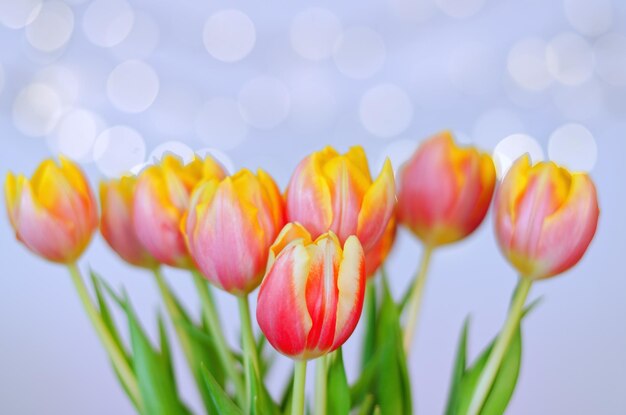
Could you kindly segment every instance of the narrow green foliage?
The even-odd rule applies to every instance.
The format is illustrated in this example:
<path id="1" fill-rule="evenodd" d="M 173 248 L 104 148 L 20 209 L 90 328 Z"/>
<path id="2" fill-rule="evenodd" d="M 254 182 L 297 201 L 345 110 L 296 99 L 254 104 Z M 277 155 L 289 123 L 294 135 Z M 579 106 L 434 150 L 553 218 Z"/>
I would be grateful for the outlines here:
<path id="1" fill-rule="evenodd" d="M 328 356 L 327 383 L 327 414 L 348 415 L 351 407 L 350 396 L 350 389 L 348 383 L 343 360 L 342 349 L 340 348 Z"/>

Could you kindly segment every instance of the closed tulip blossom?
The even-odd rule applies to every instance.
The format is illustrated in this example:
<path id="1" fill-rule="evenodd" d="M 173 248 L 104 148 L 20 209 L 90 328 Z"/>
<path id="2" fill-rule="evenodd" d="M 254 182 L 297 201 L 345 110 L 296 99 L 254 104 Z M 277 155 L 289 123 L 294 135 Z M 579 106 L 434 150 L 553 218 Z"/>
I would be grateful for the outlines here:
<path id="1" fill-rule="evenodd" d="M 445 131 L 425 141 L 402 168 L 399 174 L 398 209 L 399 220 L 428 246 L 435 247 L 461 240 L 473 232 L 483 221 L 490 205 L 495 185 L 496 174 L 494 164 L 490 156 L 472 147 L 457 147 L 450 132 Z"/>
<path id="2" fill-rule="evenodd" d="M 299 224 L 291 223 L 286 226 L 271 247 L 268 269 L 258 294 L 257 319 L 260 327 L 270 343 L 281 353 L 298 360 L 305 360 L 315 358 L 337 349 L 350 337 L 359 319 L 362 309 L 365 286 L 365 263 L 363 250 L 359 241 L 355 236 L 348 237 L 342 248 L 338 238 L 331 231 L 313 240 L 311 234 Z"/>
<path id="3" fill-rule="evenodd" d="M 139 176 L 136 184 L 133 208 L 133 221 L 134 229 L 138 239 L 151 255 L 161 263 L 180 268 L 191 268 L 195 265 L 188 252 L 180 226 L 182 218 L 189 206 L 191 191 L 203 179 L 221 179 L 226 176 L 223 168 L 209 156 L 202 160 L 196 157 L 193 161 L 185 165 L 180 159 L 173 155 L 167 154 L 158 165 L 151 166 L 144 170 Z"/>
<path id="4" fill-rule="evenodd" d="M 100 229 L 104 238 L 113 250 L 123 259 L 130 264 L 141 267 L 150 268 L 155 268 L 159 264 L 144 247 L 136 235 L 133 223 L 133 201 L 135 186 L 137 180 L 135 176 L 124 176 L 123 178 L 106 181 L 101 181 L 100 186 L 101 218 Z"/>
<path id="5" fill-rule="evenodd" d="M 562 273 L 575 265 L 582 258 L 594 236 L 597 227 L 599 212 L 596 189 L 593 182 L 588 175 L 581 173 L 572 173 L 550 162 L 540 163 L 532 166 L 528 156 L 524 156 L 515 163 L 504 179 L 497 193 L 495 201 L 495 224 L 497 238 L 502 251 L 516 269 L 525 277 L 533 279 L 547 278 Z"/>
<path id="6" fill-rule="evenodd" d="M 563 273 L 578 263 L 588 248 L 595 234 L 599 216 L 599 209 L 595 185 L 588 175 L 583 173 L 572 173 L 552 162 L 543 162 L 532 165 L 529 156 L 525 155 L 516 161 L 506 175 L 497 191 L 495 199 L 495 227 L 497 239 L 503 253 L 520 274 L 519 282 L 509 309 L 509 314 L 477 383 L 476 389 L 469 406 L 468 415 L 480 414 L 515 332 L 519 326 L 529 291 L 534 281 Z"/>
<path id="7" fill-rule="evenodd" d="M 488 154 L 479 152 L 475 147 L 458 147 L 449 131 L 444 131 L 426 140 L 400 170 L 397 214 L 399 221 L 424 243 L 423 258 L 410 294 L 408 320 L 405 329 L 405 349 L 408 354 L 415 331 L 428 268 L 433 250 L 438 247 L 462 240 L 475 231 L 483 221 L 490 206 L 495 186 L 496 175 L 494 163 Z"/>
<path id="8" fill-rule="evenodd" d="M 343 243 L 352 235 L 357 235 L 366 253 L 373 248 L 381 237 L 393 212 L 396 203 L 394 174 L 390 163 L 387 159 L 377 180 L 372 180 L 364 150 L 359 146 L 352 147 L 347 153 L 340 155 L 330 146 L 318 152 L 313 153 L 299 163 L 289 183 L 286 196 L 288 222 L 300 222 L 316 238 L 331 229 Z"/>
<path id="9" fill-rule="evenodd" d="M 221 180 L 217 179 L 208 180 L 199 185 L 193 195 L 188 215 L 182 226 L 186 236 L 189 250 L 201 273 L 212 283 L 226 291 L 236 295 L 244 295 L 255 289 L 260 283 L 266 267 L 268 250 L 284 223 L 284 207 L 280 193 L 274 181 L 268 174 L 260 169 L 256 175 L 245 169 L 234 175 Z"/>
<path id="10" fill-rule="evenodd" d="M 22 175 L 8 174 L 5 183 L 5 196 L 9 219 L 18 240 L 34 253 L 48 260 L 59 263 L 72 264 L 79 258 L 89 243 L 98 224 L 97 206 L 90 186 L 81 170 L 69 159 L 61 158 L 59 165 L 52 160 L 46 160 L 41 163 L 30 180 Z"/>

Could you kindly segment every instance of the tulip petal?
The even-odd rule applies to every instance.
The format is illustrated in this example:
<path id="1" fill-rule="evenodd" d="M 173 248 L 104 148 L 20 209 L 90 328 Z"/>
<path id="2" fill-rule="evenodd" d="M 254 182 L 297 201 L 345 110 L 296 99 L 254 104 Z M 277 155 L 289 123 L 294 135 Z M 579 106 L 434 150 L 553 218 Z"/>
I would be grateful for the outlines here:
<path id="1" fill-rule="evenodd" d="M 336 234 L 340 240 L 345 241 L 348 236 L 353 235 L 357 232 L 358 221 L 362 203 L 365 194 L 370 187 L 371 181 L 356 165 L 352 163 L 346 155 L 336 157 L 326 163 L 323 167 L 323 171 L 331 191 L 331 196 L 333 211 L 333 219 L 330 227 Z"/>
<path id="2" fill-rule="evenodd" d="M 267 246 L 265 242 L 265 235 L 260 227 L 258 209 L 249 202 L 238 197 L 233 180 L 229 177 L 220 183 L 207 211 L 199 215 L 196 230 L 195 242 L 190 243 L 192 254 L 204 275 L 221 288 L 231 293 L 238 294 L 247 293 L 258 286 L 267 260 Z"/>
<path id="3" fill-rule="evenodd" d="M 312 243 L 312 239 L 310 234 L 307 229 L 297 222 L 290 222 L 284 226 L 269 249 L 269 258 L 267 266 L 267 270 L 271 267 L 277 256 L 288 244 L 294 241 L 301 240 L 304 245 L 308 245 Z"/>
<path id="4" fill-rule="evenodd" d="M 349 159 L 353 165 L 354 165 L 361 171 L 368 181 L 371 181 L 371 176 L 367 159 L 365 152 L 362 146 L 352 146 L 349 150 L 344 156 Z"/>
<path id="5" fill-rule="evenodd" d="M 305 227 L 316 237 L 324 233 L 330 228 L 333 218 L 331 192 L 322 171 L 323 162 L 330 150 L 325 149 L 325 152 L 314 153 L 306 158 L 299 164 L 290 181 L 286 195 L 287 205 L 287 221 L 292 222 L 299 222 Z"/>
<path id="6" fill-rule="evenodd" d="M 363 245 L 363 249 L 367 252 L 371 249 L 382 236 L 394 210 L 396 201 L 394 176 L 390 161 L 387 159 L 378 177 L 365 194 L 358 218 L 358 223 L 356 234 Z"/>
<path id="7" fill-rule="evenodd" d="M 354 330 L 361 314 L 364 299 L 365 285 L 365 275 L 364 252 L 359 240 L 355 236 L 351 236 L 346 241 L 343 250 L 343 257 L 339 269 L 337 281 L 338 295 L 336 321 L 336 331 L 331 351 L 342 345 L 350 336 Z"/>
<path id="8" fill-rule="evenodd" d="M 336 314 L 338 293 L 336 280 L 341 260 L 341 249 L 338 239 L 334 237 L 327 236 L 320 239 L 307 247 L 310 259 L 310 270 L 308 276 L 306 290 L 307 308 L 312 320 L 312 326 L 307 338 L 307 356 L 312 358 L 325 353 L 332 347 L 333 343 L 336 325 Z"/>
<path id="9" fill-rule="evenodd" d="M 257 311 L 257 320 L 261 329 L 272 346 L 285 355 L 292 357 L 301 356 L 305 351 L 307 337 L 312 325 L 312 321 L 307 309 L 306 294 L 306 283 L 310 268 L 310 258 L 307 250 L 301 242 L 293 242 L 281 252 L 263 280 L 258 296 Z"/>
<path id="10" fill-rule="evenodd" d="M 257 172 L 257 176 L 259 181 L 263 187 L 266 195 L 268 199 L 274 222 L 274 229 L 281 229 L 285 221 L 285 212 L 284 203 L 278 187 L 272 177 L 260 168 Z"/>
<path id="11" fill-rule="evenodd" d="M 538 253 L 543 263 L 549 264 L 549 268 L 543 277 L 547 277 L 562 273 L 577 264 L 583 256 L 594 236 L 597 228 L 599 213 L 596 188 L 587 175 L 581 174 L 573 174 L 569 195 L 563 205 L 546 220 L 543 226 L 541 239 L 538 249 Z"/>

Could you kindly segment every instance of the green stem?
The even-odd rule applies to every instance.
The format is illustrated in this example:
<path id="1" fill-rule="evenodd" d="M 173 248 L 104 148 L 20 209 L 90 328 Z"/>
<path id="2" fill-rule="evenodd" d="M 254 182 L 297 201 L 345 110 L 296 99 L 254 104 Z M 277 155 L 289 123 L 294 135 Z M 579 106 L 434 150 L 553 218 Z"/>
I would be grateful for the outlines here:
<path id="1" fill-rule="evenodd" d="M 490 391 L 503 359 L 514 335 L 519 326 L 525 303 L 533 281 L 529 278 L 521 277 L 519 282 L 511 305 L 509 311 L 507 319 L 501 332 L 496 341 L 487 361 L 486 365 L 480 377 L 479 377 L 475 391 L 469 406 L 468 415 L 477 415 L 479 414 Z"/>
<path id="2" fill-rule="evenodd" d="M 116 342 L 113 336 L 107 327 L 101 315 L 93 303 L 78 268 L 75 263 L 67 266 L 82 304 L 110 358 L 115 369 L 129 394 L 130 398 L 141 414 L 143 412 L 142 407 L 138 383 L 134 373 L 124 353 Z"/>
<path id="3" fill-rule="evenodd" d="M 305 399 L 305 394 L 306 372 L 307 360 L 301 360 L 295 361 L 295 365 L 293 393 L 291 415 L 304 415 Z"/>
<path id="4" fill-rule="evenodd" d="M 315 402 L 314 415 L 325 415 L 327 407 L 327 391 L 328 375 L 327 375 L 329 359 L 329 355 L 320 356 L 316 361 L 316 373 L 315 396 Z"/>
<path id="5" fill-rule="evenodd" d="M 365 329 L 364 334 L 361 367 L 362 369 L 366 367 L 368 363 L 374 354 L 375 345 L 376 327 L 376 315 L 377 309 L 376 300 L 376 287 L 374 278 L 369 278 L 367 281 L 365 297 L 363 309 L 364 316 L 363 317 Z"/>
<path id="6" fill-rule="evenodd" d="M 425 245 L 418 272 L 415 278 L 409 300 L 408 319 L 405 327 L 404 336 L 404 344 L 405 354 L 409 356 L 416 330 L 420 312 L 424 289 L 426 282 L 427 273 L 433 251 L 432 247 Z"/>
<path id="7" fill-rule="evenodd" d="M 234 358 L 224 336 L 219 319 L 209 287 L 205 278 L 196 271 L 192 271 L 194 282 L 197 290 L 200 297 L 203 314 L 210 332 L 213 337 L 218 354 L 225 370 L 228 376 L 234 383 L 237 402 L 242 406 L 244 402 L 244 391 L 241 379 L 236 369 Z"/>
<path id="8" fill-rule="evenodd" d="M 251 371 L 247 369 L 250 365 L 256 374 L 257 378 L 260 378 L 260 373 L 255 340 L 250 316 L 248 296 L 247 295 L 237 296 L 241 323 L 241 327 L 243 344 L 244 366 L 246 368 L 245 373 L 246 391 L 252 391 L 252 383 L 256 380 L 251 377 Z M 248 396 L 247 409 L 250 414 L 253 402 L 250 401 L 250 396 Z"/>

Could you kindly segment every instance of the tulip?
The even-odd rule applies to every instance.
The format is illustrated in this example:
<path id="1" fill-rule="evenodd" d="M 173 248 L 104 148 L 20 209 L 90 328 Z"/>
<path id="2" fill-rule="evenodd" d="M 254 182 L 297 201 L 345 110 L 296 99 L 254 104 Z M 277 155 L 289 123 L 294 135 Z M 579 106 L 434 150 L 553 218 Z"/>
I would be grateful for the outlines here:
<path id="1" fill-rule="evenodd" d="M 433 250 L 437 247 L 459 241 L 471 234 L 483 221 L 489 208 L 494 191 L 496 175 L 494 163 L 490 156 L 472 147 L 460 147 L 456 145 L 450 132 L 444 131 L 432 137 L 424 142 L 400 170 L 400 186 L 398 198 L 398 220 L 416 235 L 424 244 L 423 258 L 410 293 L 407 323 L 405 327 L 405 352 L 409 353 L 417 322 L 428 270 Z"/>
<path id="2" fill-rule="evenodd" d="M 494 164 L 490 156 L 472 147 L 462 148 L 455 144 L 450 132 L 445 131 L 425 141 L 402 168 L 399 176 L 400 184 L 398 199 L 398 212 L 399 220 L 428 246 L 435 247 L 455 242 L 467 237 L 482 223 L 490 205 L 495 185 L 496 174 Z"/>
<path id="3" fill-rule="evenodd" d="M 255 289 L 261 282 L 266 267 L 269 248 L 284 224 L 284 206 L 279 190 L 272 178 L 260 169 L 256 176 L 248 170 L 244 169 L 234 175 L 221 180 L 215 179 L 204 181 L 193 193 L 188 215 L 182 226 L 190 252 L 202 274 L 213 284 L 230 293 L 241 296 Z"/>
<path id="4" fill-rule="evenodd" d="M 184 214 L 188 209 L 191 191 L 201 180 L 222 179 L 225 175 L 223 168 L 213 159 L 209 155 L 203 161 L 196 157 L 191 163 L 184 165 L 180 159 L 168 153 L 158 165 L 150 166 L 141 173 L 137 180 L 133 205 L 133 223 L 136 236 L 149 253 L 161 263 L 180 268 L 191 268 L 195 265 L 188 252 L 183 235 L 180 229 L 180 224 Z"/>
<path id="5" fill-rule="evenodd" d="M 397 229 L 397 225 L 395 217 L 392 217 L 387 226 L 383 234 L 383 235 L 375 245 L 365 257 L 366 274 L 368 278 L 372 278 L 383 264 L 392 248 L 395 240 Z"/>
<path id="6" fill-rule="evenodd" d="M 550 277 L 564 272 L 577 264 L 586 251 L 595 234 L 599 216 L 599 210 L 596 190 L 593 182 L 588 175 L 581 173 L 571 173 L 551 162 L 540 163 L 532 166 L 528 155 L 516 161 L 504 179 L 497 193 L 495 201 L 495 229 L 500 248 L 511 263 L 524 277 L 536 280 Z"/>
<path id="7" fill-rule="evenodd" d="M 121 178 L 108 181 L 101 181 L 100 186 L 101 218 L 100 231 L 104 238 L 113 250 L 124 260 L 130 264 L 140 267 L 153 269 L 159 264 L 144 247 L 136 236 L 133 223 L 133 201 L 135 186 L 138 179 L 134 176 L 125 176 Z"/>
<path id="8" fill-rule="evenodd" d="M 498 336 L 481 375 L 478 379 L 476 388 L 469 405 L 468 414 L 476 415 L 480 413 L 523 315 L 527 296 L 534 281 L 551 277 L 563 273 L 578 263 L 588 248 L 595 234 L 599 216 L 599 208 L 595 186 L 587 174 L 570 172 L 552 162 L 544 162 L 532 165 L 529 156 L 525 155 L 516 161 L 502 181 L 495 198 L 495 230 L 500 247 L 504 254 L 520 274 L 519 282 L 512 301 L 507 319 L 501 332 Z"/>
<path id="9" fill-rule="evenodd" d="M 365 273 L 364 252 L 358 239 L 354 236 L 348 237 L 342 249 L 339 238 L 331 231 L 313 240 L 311 234 L 298 223 L 290 223 L 284 228 L 270 249 L 268 269 L 259 291 L 257 309 L 257 319 L 260 327 L 270 343 L 281 353 L 298 360 L 312 359 L 333 351 L 342 345 L 351 335 L 359 319 L 362 309 L 365 287 Z"/>
<path id="10" fill-rule="evenodd" d="M 289 183 L 286 196 L 287 222 L 300 222 L 315 238 L 331 230 L 335 233 L 341 242 L 345 242 L 350 235 L 357 235 L 365 251 L 369 252 L 382 236 L 392 215 L 395 205 L 395 191 L 394 174 L 390 163 L 387 159 L 376 181 L 372 181 L 364 151 L 359 145 L 351 148 L 346 154 L 340 155 L 331 147 L 327 147 L 321 151 L 313 153 L 300 162 Z"/>
<path id="11" fill-rule="evenodd" d="M 83 173 L 72 161 L 61 157 L 59 165 L 52 160 L 46 160 L 41 163 L 30 180 L 21 175 L 15 176 L 9 172 L 5 184 L 5 196 L 9 219 L 18 240 L 34 253 L 50 261 L 66 264 L 72 264 L 79 258 L 89 243 L 98 224 L 97 206 L 88 182 Z"/>

